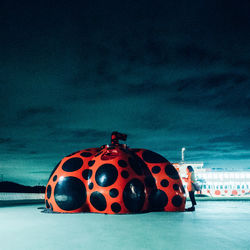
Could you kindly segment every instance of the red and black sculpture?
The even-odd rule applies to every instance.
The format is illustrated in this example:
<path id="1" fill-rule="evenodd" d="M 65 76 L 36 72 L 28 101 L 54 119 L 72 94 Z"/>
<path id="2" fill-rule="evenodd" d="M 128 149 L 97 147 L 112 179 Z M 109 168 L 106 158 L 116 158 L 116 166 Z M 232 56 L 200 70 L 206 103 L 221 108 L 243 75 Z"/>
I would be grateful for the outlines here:
<path id="1" fill-rule="evenodd" d="M 131 149 L 124 144 L 120 144 L 118 140 L 126 140 L 127 135 L 116 132 L 112 132 L 111 145 L 105 145 L 98 148 L 92 148 L 79 151 L 71 154 L 62 159 L 52 172 L 46 188 L 45 199 L 46 207 L 55 212 L 71 213 L 80 212 L 92 212 L 114 214 L 137 213 L 151 211 L 184 211 L 186 199 L 185 192 L 181 180 L 177 171 L 171 163 L 159 154 L 145 149 Z"/>

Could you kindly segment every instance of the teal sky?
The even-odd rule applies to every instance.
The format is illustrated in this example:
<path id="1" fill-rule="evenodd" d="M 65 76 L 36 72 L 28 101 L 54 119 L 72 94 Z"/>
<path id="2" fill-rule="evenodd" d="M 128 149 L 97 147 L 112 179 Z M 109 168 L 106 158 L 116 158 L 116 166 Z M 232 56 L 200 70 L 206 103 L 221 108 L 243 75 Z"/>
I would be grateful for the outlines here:
<path id="1" fill-rule="evenodd" d="M 99 146 L 110 142 L 110 134 L 114 130 L 129 134 L 127 142 L 130 147 L 138 147 L 150 149 L 163 155 L 171 162 L 179 161 L 181 148 L 186 147 L 186 159 L 192 161 L 204 161 L 206 167 L 250 168 L 250 90 L 250 32 L 250 5 L 248 1 L 181 1 L 177 3 L 170 1 L 127 1 L 123 3 L 119 1 L 62 1 L 58 2 L 48 1 L 1 1 L 0 6 L 0 25 L 1 31 L 0 50 L 0 172 L 5 179 L 25 184 L 45 184 L 54 167 L 64 156 L 81 149 Z"/>

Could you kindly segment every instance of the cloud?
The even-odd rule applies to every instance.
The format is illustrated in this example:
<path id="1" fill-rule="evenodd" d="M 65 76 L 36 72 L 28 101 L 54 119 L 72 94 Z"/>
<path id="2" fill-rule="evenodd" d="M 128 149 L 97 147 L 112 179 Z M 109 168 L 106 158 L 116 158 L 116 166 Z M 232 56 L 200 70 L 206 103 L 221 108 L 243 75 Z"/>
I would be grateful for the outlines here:
<path id="1" fill-rule="evenodd" d="M 202 63 L 210 64 L 215 63 L 215 62 L 220 60 L 221 59 L 219 55 L 209 51 L 206 49 L 200 47 L 195 44 L 185 44 L 181 47 L 176 49 L 177 51 L 177 55 L 179 55 L 181 61 L 185 62 L 185 64 L 191 63 L 196 64 L 204 64 Z"/>
<path id="2" fill-rule="evenodd" d="M 107 131 L 94 129 L 89 128 L 83 129 L 63 129 L 57 128 L 52 132 L 50 132 L 49 137 L 56 138 L 57 141 L 66 142 L 71 143 L 69 142 L 79 143 L 79 139 L 80 140 L 85 143 L 97 142 L 104 141 L 112 135 Z"/>
<path id="3" fill-rule="evenodd" d="M 249 77 L 245 74 L 233 73 L 225 73 L 221 74 L 216 74 L 205 76 L 199 77 L 195 77 L 179 80 L 173 83 L 173 87 L 180 93 L 177 96 L 172 98 L 173 101 L 177 103 L 190 106 L 194 106 L 212 109 L 216 110 L 220 109 L 232 115 L 245 115 L 248 113 L 250 106 L 250 98 L 248 94 Z"/>
<path id="4" fill-rule="evenodd" d="M 9 138 L 0 138 L 0 144 L 8 144 L 12 143 L 12 139 L 8 137 Z"/>
<path id="5" fill-rule="evenodd" d="M 245 69 L 249 71 L 250 69 L 250 61 L 249 59 L 245 59 L 244 58 L 240 59 L 239 61 L 239 59 L 234 62 L 232 62 L 232 66 L 233 66 L 238 69 Z"/>
<path id="6" fill-rule="evenodd" d="M 38 154 L 38 152 L 33 150 L 32 150 L 28 152 L 29 154 L 34 155 Z"/>
<path id="7" fill-rule="evenodd" d="M 238 84 L 243 84 L 245 87 L 248 83 L 250 77 L 245 74 L 235 73 L 231 73 L 210 74 L 208 75 L 189 78 L 184 79 L 174 82 L 174 84 L 179 92 L 182 92 L 186 90 L 197 91 L 203 96 L 213 94 L 211 95 L 215 96 L 222 91 L 229 90 L 227 89 L 232 88 L 236 86 L 240 88 L 243 88 Z M 212 88 L 215 92 L 209 92 Z"/>
<path id="8" fill-rule="evenodd" d="M 156 79 L 151 79 L 149 80 L 145 79 L 145 80 L 139 83 L 133 84 L 128 84 L 124 86 L 124 88 L 123 92 L 127 93 L 129 95 L 149 95 L 156 94 L 163 91 L 167 90 L 168 85 L 161 85 L 155 82 Z"/>
<path id="9" fill-rule="evenodd" d="M 19 140 L 16 138 L 6 137 L 8 138 L 0 138 L 0 142 L 1 152 L 5 154 L 16 152 L 16 153 L 20 152 L 24 152 L 27 145 L 26 144 L 26 143 L 21 140 Z"/>
<path id="10" fill-rule="evenodd" d="M 209 140 L 209 142 L 214 143 L 229 143 L 233 145 L 240 145 L 243 149 L 247 149 L 250 147 L 250 143 L 249 139 L 250 137 L 250 133 L 249 129 L 247 129 L 241 132 L 235 131 L 235 134 L 225 135 L 214 137 Z"/>
<path id="11" fill-rule="evenodd" d="M 87 142 L 92 142 L 97 140 L 98 141 L 104 138 L 106 138 L 110 135 L 107 131 L 103 131 L 94 129 L 83 129 L 79 130 L 73 130 L 69 132 L 72 137 L 72 139 L 77 139 L 75 138 L 81 139 Z"/>
<path id="12" fill-rule="evenodd" d="M 18 118 L 22 120 L 23 119 L 25 119 L 39 115 L 49 115 L 55 113 L 55 109 L 53 107 L 47 106 L 43 106 L 39 107 L 30 107 L 19 112 L 18 114 Z"/>

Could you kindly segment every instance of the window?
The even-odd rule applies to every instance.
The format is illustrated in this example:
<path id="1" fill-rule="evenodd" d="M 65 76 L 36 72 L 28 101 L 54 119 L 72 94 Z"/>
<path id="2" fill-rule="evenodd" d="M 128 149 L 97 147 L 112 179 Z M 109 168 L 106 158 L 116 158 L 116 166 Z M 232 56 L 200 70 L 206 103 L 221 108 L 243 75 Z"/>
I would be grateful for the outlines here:
<path id="1" fill-rule="evenodd" d="M 220 185 L 220 189 L 223 189 L 223 185 Z"/>
<path id="2" fill-rule="evenodd" d="M 240 189 L 240 185 L 237 185 L 237 189 Z"/>

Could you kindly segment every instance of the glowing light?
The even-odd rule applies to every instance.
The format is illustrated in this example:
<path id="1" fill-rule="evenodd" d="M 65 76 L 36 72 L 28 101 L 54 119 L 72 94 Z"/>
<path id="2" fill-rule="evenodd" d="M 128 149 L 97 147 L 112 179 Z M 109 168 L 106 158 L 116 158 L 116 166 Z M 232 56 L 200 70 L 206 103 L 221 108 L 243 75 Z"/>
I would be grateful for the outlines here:
<path id="1" fill-rule="evenodd" d="M 61 182 L 64 180 L 64 176 L 61 176 L 59 179 L 60 183 Z"/>

